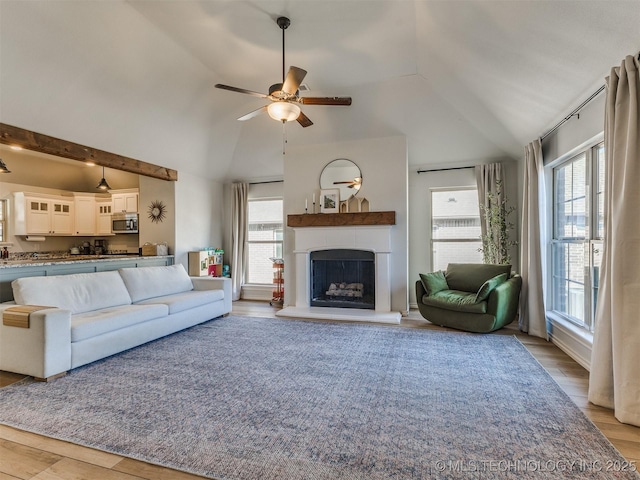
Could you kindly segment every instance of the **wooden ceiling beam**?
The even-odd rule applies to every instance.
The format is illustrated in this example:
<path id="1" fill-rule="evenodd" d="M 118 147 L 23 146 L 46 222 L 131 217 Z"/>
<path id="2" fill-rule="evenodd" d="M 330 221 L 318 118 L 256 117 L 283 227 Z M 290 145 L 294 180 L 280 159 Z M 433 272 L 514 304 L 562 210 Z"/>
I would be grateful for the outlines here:
<path id="1" fill-rule="evenodd" d="M 168 181 L 177 181 L 179 173 L 175 170 L 127 157 L 71 142 L 10 125 L 0 123 L 0 143 L 12 146 L 18 146 L 25 149 L 83 162 L 91 162 L 101 166 Z"/>

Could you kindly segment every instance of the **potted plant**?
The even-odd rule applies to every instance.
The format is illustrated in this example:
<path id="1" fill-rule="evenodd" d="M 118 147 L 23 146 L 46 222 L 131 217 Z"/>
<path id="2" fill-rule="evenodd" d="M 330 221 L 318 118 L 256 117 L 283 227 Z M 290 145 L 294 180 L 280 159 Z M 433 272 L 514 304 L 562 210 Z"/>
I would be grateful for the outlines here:
<path id="1" fill-rule="evenodd" d="M 483 253 L 483 260 L 485 264 L 511 264 L 511 256 L 509 251 L 511 247 L 517 245 L 518 242 L 510 239 L 510 231 L 514 229 L 514 224 L 508 220 L 509 215 L 515 211 L 515 207 L 507 205 L 507 197 L 502 195 L 502 180 L 496 180 L 496 187 L 494 191 L 487 194 L 488 201 L 479 205 L 481 214 L 484 218 L 487 232 L 481 235 L 482 243 L 482 248 L 478 249 Z"/>

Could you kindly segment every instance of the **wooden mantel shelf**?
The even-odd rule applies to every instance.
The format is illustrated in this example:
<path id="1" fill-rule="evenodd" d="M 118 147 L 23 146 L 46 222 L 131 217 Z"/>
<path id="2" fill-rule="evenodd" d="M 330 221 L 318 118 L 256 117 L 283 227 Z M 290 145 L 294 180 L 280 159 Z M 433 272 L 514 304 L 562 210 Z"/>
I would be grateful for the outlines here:
<path id="1" fill-rule="evenodd" d="M 376 225 L 395 225 L 395 211 L 381 211 L 377 212 L 354 212 L 348 213 L 320 214 L 293 214 L 287 216 L 287 226 L 292 227 L 315 227 L 338 226 L 353 226 Z"/>

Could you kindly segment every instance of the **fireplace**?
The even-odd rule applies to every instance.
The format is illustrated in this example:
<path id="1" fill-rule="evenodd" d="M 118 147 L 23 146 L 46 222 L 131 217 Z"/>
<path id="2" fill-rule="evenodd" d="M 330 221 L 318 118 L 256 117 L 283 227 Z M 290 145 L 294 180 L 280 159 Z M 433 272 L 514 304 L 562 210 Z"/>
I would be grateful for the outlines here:
<path id="1" fill-rule="evenodd" d="M 275 314 L 282 317 L 391 323 L 400 324 L 401 312 L 391 311 L 391 225 L 353 225 L 298 227 L 294 228 L 295 240 L 293 264 L 288 270 L 293 273 L 293 285 L 289 287 L 289 292 L 293 291 L 294 304 L 289 304 Z M 329 270 L 334 274 L 343 270 L 350 273 L 340 277 L 329 277 Z M 326 273 L 311 273 L 312 268 L 316 271 L 318 267 Z M 328 262 L 333 263 L 332 267 L 319 265 Z M 347 218 L 348 214 L 338 214 L 340 219 Z M 358 294 L 362 282 L 362 299 Z M 370 275 L 374 278 L 366 281 L 362 280 Z M 350 256 L 355 255 L 356 259 L 347 259 L 346 255 Z M 335 258 L 321 258 L 328 254 Z M 325 302 L 321 307 L 315 302 Z M 315 292 L 314 283 L 319 284 Z M 357 268 L 351 262 L 358 263 Z"/>
<path id="2" fill-rule="evenodd" d="M 345 308 L 375 309 L 375 256 L 373 252 L 361 250 L 347 249 L 314 250 L 310 254 L 310 306 Z"/>

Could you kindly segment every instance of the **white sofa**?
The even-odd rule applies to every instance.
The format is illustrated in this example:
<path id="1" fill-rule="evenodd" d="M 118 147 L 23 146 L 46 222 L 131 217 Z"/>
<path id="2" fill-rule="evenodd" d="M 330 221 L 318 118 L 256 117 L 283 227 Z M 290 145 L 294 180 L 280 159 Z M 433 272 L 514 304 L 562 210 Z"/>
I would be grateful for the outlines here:
<path id="1" fill-rule="evenodd" d="M 16 304 L 52 307 L 32 312 L 28 328 L 9 326 L 0 321 L 0 370 L 29 375 L 43 380 L 55 377 L 75 368 L 231 312 L 231 279 L 208 277 L 189 277 L 183 266 L 178 264 L 169 266 L 126 268 L 115 271 L 66 275 L 20 278 L 12 282 L 15 304 L 0 304 L 0 313 Z"/>

